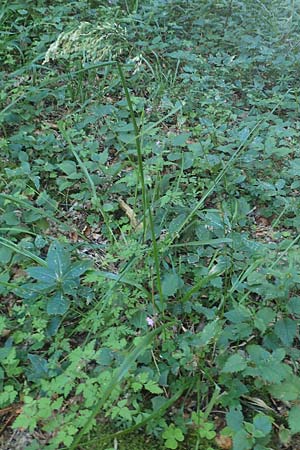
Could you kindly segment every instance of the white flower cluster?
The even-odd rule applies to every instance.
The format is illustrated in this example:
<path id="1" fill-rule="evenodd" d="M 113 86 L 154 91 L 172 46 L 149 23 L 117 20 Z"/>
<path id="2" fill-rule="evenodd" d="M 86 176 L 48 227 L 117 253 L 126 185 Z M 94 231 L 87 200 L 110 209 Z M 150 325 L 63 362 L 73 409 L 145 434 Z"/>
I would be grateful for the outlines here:
<path id="1" fill-rule="evenodd" d="M 44 59 L 43 64 L 62 58 L 71 59 L 80 57 L 85 62 L 95 62 L 114 58 L 122 52 L 122 48 L 126 47 L 127 40 L 126 37 L 126 29 L 115 23 L 106 22 L 100 25 L 95 26 L 88 22 L 82 22 L 76 29 L 62 32 L 55 41 L 51 45 L 47 51 Z"/>

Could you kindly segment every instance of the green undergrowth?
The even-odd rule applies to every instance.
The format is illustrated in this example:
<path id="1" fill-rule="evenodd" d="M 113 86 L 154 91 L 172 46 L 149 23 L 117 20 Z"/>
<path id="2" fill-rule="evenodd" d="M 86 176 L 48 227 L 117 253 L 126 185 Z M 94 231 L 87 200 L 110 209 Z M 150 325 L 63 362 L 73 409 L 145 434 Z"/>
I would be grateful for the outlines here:
<path id="1" fill-rule="evenodd" d="M 44 449 L 141 449 L 138 439 L 149 448 L 261 450 L 287 448 L 296 449 L 300 431 L 299 327 L 300 313 L 300 234 L 300 133 L 299 118 L 300 4 L 291 0 L 211 0 L 39 1 L 5 1 L 0 8 L 0 295 L 1 299 L 0 396 L 2 447 L 26 432 L 26 450 Z"/>

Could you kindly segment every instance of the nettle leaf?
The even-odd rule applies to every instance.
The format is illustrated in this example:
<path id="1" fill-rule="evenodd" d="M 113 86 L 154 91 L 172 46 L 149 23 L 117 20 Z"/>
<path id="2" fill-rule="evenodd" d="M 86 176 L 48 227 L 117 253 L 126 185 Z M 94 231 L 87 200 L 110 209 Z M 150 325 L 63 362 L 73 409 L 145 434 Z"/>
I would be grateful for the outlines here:
<path id="1" fill-rule="evenodd" d="M 60 292 L 50 297 L 47 303 L 47 313 L 50 315 L 61 315 L 65 314 L 69 307 L 69 300 L 67 297 L 66 298 L 62 292 Z"/>
<path id="2" fill-rule="evenodd" d="M 284 349 L 280 348 L 276 350 L 271 354 L 261 346 L 252 344 L 247 346 L 247 350 L 249 354 L 250 359 L 255 366 L 248 366 L 244 373 L 245 375 L 254 376 L 254 377 L 258 376 L 268 382 L 275 383 L 280 383 L 284 379 L 291 374 L 291 368 L 286 364 L 281 362 L 284 358 L 286 353 Z"/>
<path id="3" fill-rule="evenodd" d="M 297 333 L 297 323 L 293 320 L 289 318 L 283 318 L 278 321 L 275 325 L 274 330 L 276 335 L 277 335 L 284 345 L 288 346 L 292 345 Z"/>
<path id="4" fill-rule="evenodd" d="M 265 307 L 258 311 L 254 319 L 254 323 L 256 328 L 262 332 L 264 333 L 267 329 L 269 324 L 275 319 L 276 315 L 276 314 L 271 308 L 267 307 Z"/>
<path id="5" fill-rule="evenodd" d="M 292 297 L 289 301 L 287 305 L 288 311 L 292 314 L 300 316 L 300 297 Z"/>
<path id="6" fill-rule="evenodd" d="M 180 289 L 183 285 L 184 284 L 182 280 L 176 273 L 172 272 L 170 272 L 164 276 L 162 283 L 162 287 L 163 295 L 167 297 L 172 296 Z"/>
<path id="7" fill-rule="evenodd" d="M 227 319 L 234 323 L 238 323 L 244 322 L 250 319 L 251 317 L 251 312 L 245 307 L 241 305 L 229 311 L 224 314 Z"/>
<path id="8" fill-rule="evenodd" d="M 300 398 L 300 379 L 299 377 L 295 375 L 291 375 L 285 380 L 281 383 L 272 385 L 269 387 L 269 391 L 271 394 L 273 396 L 280 400 L 287 401 L 293 401 L 299 398 Z"/>
<path id="9" fill-rule="evenodd" d="M 222 370 L 222 372 L 227 373 L 233 373 L 242 371 L 247 367 L 247 363 L 245 359 L 242 355 L 238 354 L 234 354 L 229 357 L 224 366 Z"/>
<path id="10" fill-rule="evenodd" d="M 291 430 L 292 434 L 300 433 L 300 405 L 295 405 L 297 406 L 292 407 L 289 413 L 288 422 L 289 426 Z"/>

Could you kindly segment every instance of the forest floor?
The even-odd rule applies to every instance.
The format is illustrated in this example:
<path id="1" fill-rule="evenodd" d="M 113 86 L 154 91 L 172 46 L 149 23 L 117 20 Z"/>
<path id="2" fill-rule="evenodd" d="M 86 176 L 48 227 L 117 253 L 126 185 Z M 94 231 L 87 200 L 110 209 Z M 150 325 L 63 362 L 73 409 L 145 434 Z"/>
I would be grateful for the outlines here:
<path id="1" fill-rule="evenodd" d="M 296 450 L 299 445 L 300 421 L 299 332 L 300 310 L 300 84 L 300 4 L 291 0 L 192 0 L 56 1 L 6 0 L 0 8 L 0 309 L 0 450 L 79 449 L 118 450 L 150 448 L 201 450 Z"/>

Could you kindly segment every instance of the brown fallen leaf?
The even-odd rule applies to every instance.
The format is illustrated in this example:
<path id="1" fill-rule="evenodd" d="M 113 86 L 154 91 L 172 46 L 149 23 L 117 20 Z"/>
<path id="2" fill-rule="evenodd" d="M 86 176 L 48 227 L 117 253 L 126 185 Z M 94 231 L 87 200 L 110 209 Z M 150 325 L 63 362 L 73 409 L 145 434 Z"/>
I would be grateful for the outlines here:
<path id="1" fill-rule="evenodd" d="M 136 216 L 132 208 L 120 197 L 119 196 L 118 200 L 120 208 L 124 211 L 128 218 L 129 218 L 131 226 L 136 230 L 138 230 L 142 228 L 142 224 L 139 224 L 137 221 Z"/>
<path id="2" fill-rule="evenodd" d="M 218 435 L 215 439 L 216 443 L 220 449 L 225 450 L 231 450 L 232 448 L 232 441 L 231 437 L 222 435 Z"/>

